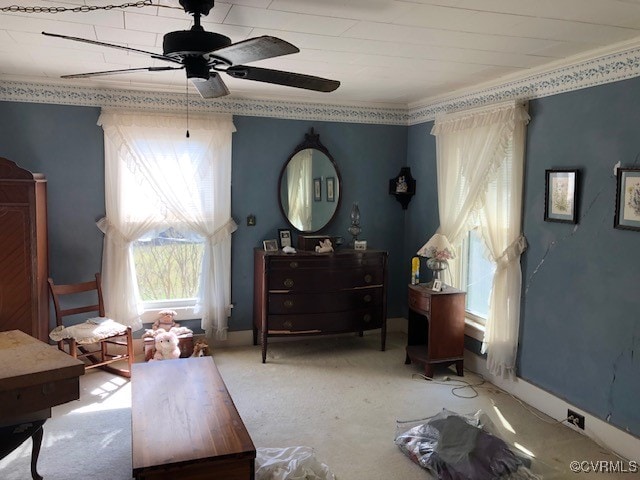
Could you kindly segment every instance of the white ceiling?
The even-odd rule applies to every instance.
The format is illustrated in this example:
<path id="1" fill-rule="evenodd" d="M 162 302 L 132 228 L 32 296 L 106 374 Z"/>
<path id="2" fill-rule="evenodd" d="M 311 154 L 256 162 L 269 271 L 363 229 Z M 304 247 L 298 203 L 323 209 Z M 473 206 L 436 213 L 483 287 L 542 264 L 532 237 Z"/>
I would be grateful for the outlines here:
<path id="1" fill-rule="evenodd" d="M 222 75 L 234 97 L 271 98 L 332 103 L 377 104 L 411 106 L 452 91 L 519 74 L 609 46 L 637 40 L 640 35 L 640 0 L 228 0 L 218 2 L 202 22 L 205 29 L 229 36 L 234 42 L 261 35 L 277 36 L 299 46 L 300 53 L 254 63 L 252 65 L 309 74 L 340 80 L 342 85 L 333 93 L 319 93 L 243 80 Z M 178 0 L 153 0 L 153 5 L 140 8 L 118 8 L 82 13 L 0 13 L 0 79 L 8 81 L 53 82 L 89 87 L 176 92 L 185 92 L 185 71 L 127 74 L 61 81 L 59 75 L 117 69 L 169 65 L 162 61 L 123 51 L 42 36 L 43 31 L 118 44 L 162 54 L 162 39 L 166 32 L 190 29 L 193 20 L 180 7 Z M 116 5 L 135 0 L 0 0 L 0 8 L 12 5 L 73 8 L 79 5 L 99 6 Z"/>

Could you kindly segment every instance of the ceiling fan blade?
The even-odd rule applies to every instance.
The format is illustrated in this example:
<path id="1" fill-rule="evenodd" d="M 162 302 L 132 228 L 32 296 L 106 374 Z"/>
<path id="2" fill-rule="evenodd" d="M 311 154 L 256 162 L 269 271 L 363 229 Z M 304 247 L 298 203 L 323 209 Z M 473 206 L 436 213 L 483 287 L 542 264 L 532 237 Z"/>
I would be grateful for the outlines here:
<path id="1" fill-rule="evenodd" d="M 202 98 L 215 98 L 227 95 L 230 93 L 220 75 L 211 71 L 209 79 L 205 80 L 197 77 L 191 78 L 191 82 L 198 91 Z"/>
<path id="2" fill-rule="evenodd" d="M 177 67 L 165 66 L 163 67 L 146 67 L 126 69 L 115 70 L 94 72 L 78 74 L 63 75 L 61 78 L 82 78 L 98 76 L 103 76 L 115 74 L 129 73 L 133 72 L 142 71 L 147 71 L 152 72 L 174 70 L 180 70 L 185 67 Z"/>
<path id="3" fill-rule="evenodd" d="M 180 60 L 159 54 L 124 46 L 113 44 L 71 36 L 42 32 L 43 35 L 58 38 L 96 45 L 128 51 L 149 56 L 155 59 L 159 59 L 181 64 Z"/>
<path id="4" fill-rule="evenodd" d="M 246 40 L 209 52 L 210 55 L 224 59 L 231 65 L 237 65 L 299 52 L 298 48 L 288 42 L 273 36 L 261 36 Z"/>
<path id="5" fill-rule="evenodd" d="M 311 90 L 323 92 L 330 92 L 336 90 L 340 85 L 339 81 L 332 80 L 308 75 L 263 68 L 240 65 L 230 67 L 224 71 L 235 78 L 245 79 Z"/>

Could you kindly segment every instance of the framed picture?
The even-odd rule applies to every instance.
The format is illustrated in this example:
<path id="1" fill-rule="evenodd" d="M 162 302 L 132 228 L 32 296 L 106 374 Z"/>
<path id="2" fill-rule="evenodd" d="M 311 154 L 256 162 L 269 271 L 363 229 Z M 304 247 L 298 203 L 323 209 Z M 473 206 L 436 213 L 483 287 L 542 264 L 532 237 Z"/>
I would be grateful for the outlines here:
<path id="1" fill-rule="evenodd" d="M 321 178 L 318 177 L 313 179 L 314 196 L 314 201 L 321 201 L 322 197 L 322 195 Z"/>
<path id="2" fill-rule="evenodd" d="M 288 246 L 291 247 L 292 245 L 291 235 L 291 231 L 288 229 L 279 229 L 278 232 L 279 234 L 280 248 L 283 248 Z"/>
<path id="3" fill-rule="evenodd" d="M 546 170 L 545 195 L 545 208 L 544 221 L 571 223 L 577 223 L 577 201 L 578 179 L 578 169 L 571 170 Z"/>
<path id="4" fill-rule="evenodd" d="M 640 231 L 640 168 L 619 168 L 617 174 L 616 205 L 614 223 L 614 228 Z"/>
<path id="5" fill-rule="evenodd" d="M 432 291 L 439 292 L 441 291 L 442 287 L 442 283 L 440 279 L 434 279 L 432 285 Z"/>
<path id="6" fill-rule="evenodd" d="M 326 188 L 327 192 L 326 193 L 328 202 L 335 202 L 335 177 L 327 177 L 326 182 Z"/>
<path id="7" fill-rule="evenodd" d="M 264 250 L 269 252 L 270 251 L 278 251 L 278 244 L 277 240 L 273 239 L 268 239 L 270 240 L 264 240 L 263 243 Z"/>

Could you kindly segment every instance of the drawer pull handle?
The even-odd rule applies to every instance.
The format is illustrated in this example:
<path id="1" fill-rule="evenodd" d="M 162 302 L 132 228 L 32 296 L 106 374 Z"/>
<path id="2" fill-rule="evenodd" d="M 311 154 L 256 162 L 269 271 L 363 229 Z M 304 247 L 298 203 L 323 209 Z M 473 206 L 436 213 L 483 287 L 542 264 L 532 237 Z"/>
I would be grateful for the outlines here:
<path id="1" fill-rule="evenodd" d="M 289 330 L 291 330 L 293 326 L 292 322 L 290 321 L 287 321 L 283 322 L 283 328 Z"/>
<path id="2" fill-rule="evenodd" d="M 365 303 L 370 303 L 372 299 L 372 296 L 368 294 L 366 295 L 365 295 L 363 299 Z"/>
<path id="3" fill-rule="evenodd" d="M 369 323 L 371 320 L 371 314 L 366 314 L 363 316 L 363 320 L 365 323 Z"/>
<path id="4" fill-rule="evenodd" d="M 291 262 L 290 263 L 290 268 L 296 268 L 298 267 L 298 263 L 297 261 L 293 261 Z"/>
<path id="5" fill-rule="evenodd" d="M 366 283 L 370 283 L 372 280 L 372 275 L 368 274 L 367 273 L 364 277 L 365 284 Z"/>
<path id="6" fill-rule="evenodd" d="M 294 303 L 292 300 L 287 300 L 284 302 L 284 306 L 287 308 L 289 308 L 293 307 Z"/>
<path id="7" fill-rule="evenodd" d="M 284 285 L 285 287 L 290 288 L 294 285 L 294 281 L 292 279 L 288 278 L 286 280 L 285 278 Z"/>

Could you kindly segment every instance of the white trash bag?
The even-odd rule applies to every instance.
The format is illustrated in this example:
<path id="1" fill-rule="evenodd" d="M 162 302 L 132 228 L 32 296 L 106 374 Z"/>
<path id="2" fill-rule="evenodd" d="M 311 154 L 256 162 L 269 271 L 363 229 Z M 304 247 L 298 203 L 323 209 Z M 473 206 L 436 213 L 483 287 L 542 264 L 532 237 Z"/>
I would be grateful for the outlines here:
<path id="1" fill-rule="evenodd" d="M 255 480 L 335 480 L 335 476 L 325 464 L 319 462 L 315 457 L 314 451 L 311 447 L 297 446 L 298 447 L 276 448 L 258 448 L 256 453 L 255 468 Z"/>

